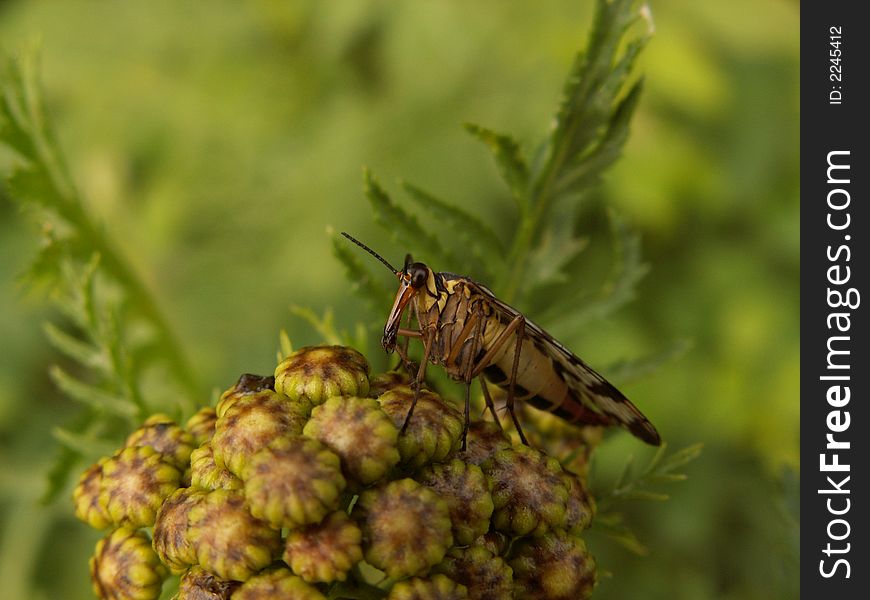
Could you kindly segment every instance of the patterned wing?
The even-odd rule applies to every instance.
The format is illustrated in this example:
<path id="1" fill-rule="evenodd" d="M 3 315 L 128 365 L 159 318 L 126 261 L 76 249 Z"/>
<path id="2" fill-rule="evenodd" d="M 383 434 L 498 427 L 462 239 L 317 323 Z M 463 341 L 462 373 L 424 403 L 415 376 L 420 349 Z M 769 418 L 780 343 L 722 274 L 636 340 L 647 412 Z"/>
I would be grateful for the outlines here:
<path id="1" fill-rule="evenodd" d="M 555 376 L 560 377 L 567 387 L 567 395 L 555 403 L 553 399 L 531 396 L 525 400 L 534 406 L 549 411 L 570 422 L 600 425 L 620 425 L 646 443 L 657 446 L 661 444 L 661 438 L 656 429 L 634 404 L 623 395 L 620 391 L 542 328 L 524 317 L 525 321 L 523 352 L 536 352 L 546 358 Z M 522 313 L 500 300 L 485 286 L 475 283 L 480 292 L 488 297 L 492 308 L 501 322 L 506 324 Z M 507 388 L 510 375 L 505 364 L 495 369 L 505 375 L 496 384 Z M 527 360 L 521 354 L 520 361 Z"/>

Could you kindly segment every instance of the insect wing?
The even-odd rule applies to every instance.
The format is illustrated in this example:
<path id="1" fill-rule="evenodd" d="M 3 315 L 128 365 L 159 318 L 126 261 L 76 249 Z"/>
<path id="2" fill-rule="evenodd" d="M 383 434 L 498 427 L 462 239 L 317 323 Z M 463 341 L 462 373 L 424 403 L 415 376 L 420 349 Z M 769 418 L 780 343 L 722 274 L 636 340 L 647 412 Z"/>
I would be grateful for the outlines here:
<path id="1" fill-rule="evenodd" d="M 555 371 L 563 380 L 571 392 L 571 397 L 565 401 L 577 403 L 574 407 L 562 406 L 567 409 L 576 409 L 571 412 L 577 415 L 576 422 L 619 425 L 623 426 L 640 439 L 652 445 L 660 445 L 661 441 L 660 436 L 655 428 L 633 403 L 624 396 L 620 391 L 542 328 L 526 318 L 524 335 L 534 343 L 535 348 L 549 358 Z M 475 283 L 480 292 L 486 296 L 493 310 L 501 314 L 504 321 L 509 322 L 522 313 L 500 300 L 485 286 Z"/>

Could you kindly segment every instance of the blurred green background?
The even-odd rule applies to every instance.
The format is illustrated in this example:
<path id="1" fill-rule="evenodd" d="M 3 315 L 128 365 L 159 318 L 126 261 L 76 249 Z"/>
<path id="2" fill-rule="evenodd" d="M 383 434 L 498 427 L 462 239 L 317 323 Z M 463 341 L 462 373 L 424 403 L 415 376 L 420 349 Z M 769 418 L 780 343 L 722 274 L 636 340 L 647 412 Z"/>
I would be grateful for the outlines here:
<path id="1" fill-rule="evenodd" d="M 398 263 L 409 248 L 399 248 L 374 224 L 361 187 L 361 167 L 368 165 L 389 190 L 405 178 L 498 223 L 503 189 L 487 151 L 461 129 L 466 120 L 511 133 L 530 147 L 544 136 L 574 54 L 585 45 L 592 3 L 576 1 L 508 2 L 126 2 L 0 1 L 0 44 L 9 52 L 40 41 L 45 95 L 72 173 L 89 207 L 149 284 L 179 335 L 207 391 L 229 386 L 240 373 L 272 370 L 280 327 L 299 345 L 320 341 L 314 330 L 287 309 L 291 304 L 334 309 L 340 328 L 383 319 L 355 296 L 332 252 L 329 228 L 351 231 Z M 604 572 L 596 599 L 798 598 L 799 244 L 799 3 L 786 1 L 710 3 L 672 0 L 651 3 L 657 32 L 639 62 L 647 83 L 623 158 L 610 172 L 600 192 L 642 234 L 644 257 L 651 267 L 634 303 L 584 336 L 578 352 L 594 365 L 653 352 L 678 339 L 691 338 L 694 347 L 682 357 L 626 388 L 674 449 L 702 440 L 705 453 L 687 468 L 689 481 L 669 487 L 670 501 L 629 506 L 628 520 L 651 553 L 641 558 L 600 537 L 589 542 Z M 37 245 L 36 227 L 0 189 L 0 497 L 0 580 L 4 599 L 90 598 L 86 561 L 99 534 L 76 522 L 66 496 L 49 507 L 38 504 L 56 446 L 50 430 L 72 420 L 77 411 L 46 379 L 46 368 L 58 358 L 41 332 L 41 323 L 56 316 L 45 300 L 14 283 Z M 642 462 L 650 452 L 625 434 L 611 436 L 598 455 L 605 480 L 632 453 Z M 464 271 L 461 265 L 432 265 L 438 270 Z"/>

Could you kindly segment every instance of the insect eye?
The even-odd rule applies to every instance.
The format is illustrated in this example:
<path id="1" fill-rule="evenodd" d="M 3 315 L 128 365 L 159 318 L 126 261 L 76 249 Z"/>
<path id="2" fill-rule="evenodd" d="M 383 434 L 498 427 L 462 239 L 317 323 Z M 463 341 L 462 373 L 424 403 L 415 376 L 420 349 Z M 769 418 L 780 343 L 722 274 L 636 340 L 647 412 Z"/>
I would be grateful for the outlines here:
<path id="1" fill-rule="evenodd" d="M 416 289 L 424 285 L 428 277 L 428 268 L 420 263 L 416 263 L 410 266 L 409 272 L 411 276 L 411 286 Z"/>

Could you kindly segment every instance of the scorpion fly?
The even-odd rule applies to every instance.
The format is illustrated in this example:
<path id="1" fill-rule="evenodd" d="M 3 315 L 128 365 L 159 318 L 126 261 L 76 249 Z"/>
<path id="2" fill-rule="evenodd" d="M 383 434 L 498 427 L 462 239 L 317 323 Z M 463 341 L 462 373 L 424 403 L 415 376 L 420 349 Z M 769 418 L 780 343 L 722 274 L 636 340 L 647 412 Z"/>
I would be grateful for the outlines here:
<path id="1" fill-rule="evenodd" d="M 483 378 L 507 391 L 505 406 L 523 443 L 528 444 L 514 410 L 514 402 L 521 401 L 553 414 L 573 424 L 621 426 L 646 443 L 660 446 L 661 439 L 655 427 L 621 392 L 558 341 L 515 309 L 497 298 L 487 287 L 466 277 L 446 272 L 436 272 L 407 255 L 402 269 L 396 269 L 375 251 L 343 231 L 344 236 L 387 266 L 399 280 L 399 288 L 385 325 L 381 344 L 388 354 L 396 350 L 407 367 L 411 364 L 403 346 L 397 344 L 397 337 L 419 338 L 423 345 L 423 356 L 414 380 L 415 396 L 403 426 L 403 431 L 410 420 L 428 362 L 443 367 L 451 378 L 465 384 L 465 426 L 462 437 L 463 450 L 469 422 L 469 401 L 471 381 L 480 377 L 486 406 L 500 426 L 499 420 Z M 419 329 L 401 327 L 403 313 L 410 304 Z"/>

